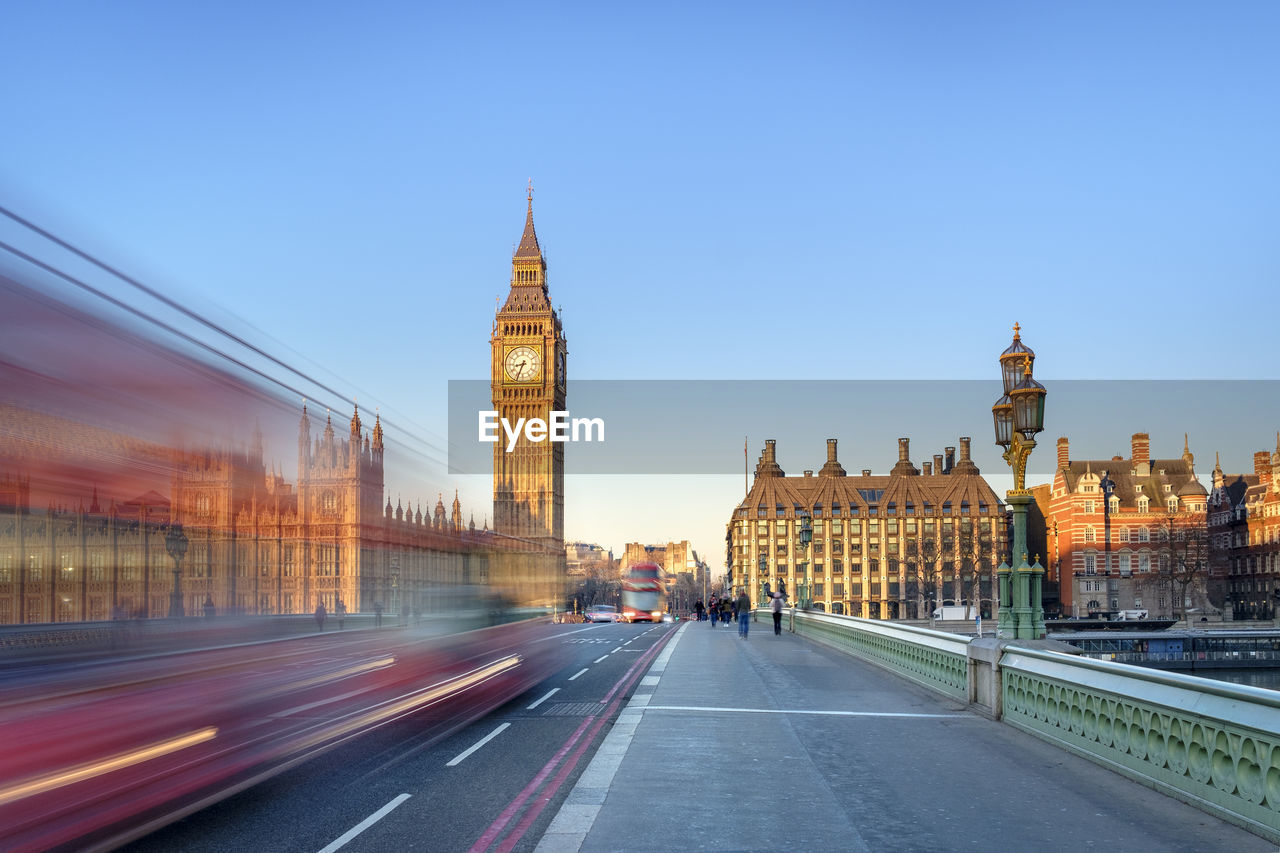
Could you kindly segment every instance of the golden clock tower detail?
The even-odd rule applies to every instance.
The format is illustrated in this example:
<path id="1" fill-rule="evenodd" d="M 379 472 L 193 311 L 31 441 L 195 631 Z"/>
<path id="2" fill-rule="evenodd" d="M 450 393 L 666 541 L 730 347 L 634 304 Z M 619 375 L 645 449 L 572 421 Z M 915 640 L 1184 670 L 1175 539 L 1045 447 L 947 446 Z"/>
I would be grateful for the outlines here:
<path id="1" fill-rule="evenodd" d="M 496 314 L 492 335 L 491 382 L 493 409 L 513 428 L 522 420 L 537 418 L 549 424 L 552 411 L 565 411 L 566 390 L 566 344 L 561 323 L 550 302 L 546 280 L 546 263 L 537 240 L 532 213 L 532 190 L 530 186 L 523 234 L 513 257 L 510 290 L 506 301 Z M 507 435 L 501 434 L 494 446 L 494 522 L 496 533 L 532 540 L 563 555 L 564 520 L 564 443 L 549 440 L 533 441 L 522 431 L 513 450 L 508 451 Z"/>

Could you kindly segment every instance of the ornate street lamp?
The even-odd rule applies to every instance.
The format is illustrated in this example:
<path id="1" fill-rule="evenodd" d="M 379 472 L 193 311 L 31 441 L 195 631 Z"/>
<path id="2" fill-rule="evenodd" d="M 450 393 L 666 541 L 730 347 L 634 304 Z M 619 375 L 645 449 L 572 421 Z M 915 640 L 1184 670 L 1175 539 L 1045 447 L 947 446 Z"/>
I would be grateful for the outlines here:
<path id="1" fill-rule="evenodd" d="M 812 520 L 808 512 L 801 510 L 799 539 L 804 551 L 804 559 L 801 563 L 801 569 L 797 592 L 799 606 L 803 609 L 809 608 L 812 587 L 808 577 L 809 555 L 809 550 L 813 534 Z"/>
<path id="2" fill-rule="evenodd" d="M 165 538 L 166 550 L 174 561 L 174 585 L 172 591 L 168 618 L 181 618 L 185 615 L 180 584 L 181 573 L 180 564 L 188 548 L 189 541 L 180 523 L 175 522 L 170 525 Z"/>
<path id="3" fill-rule="evenodd" d="M 1020 326 L 1015 323 L 1013 343 L 999 356 L 1004 393 L 992 407 L 996 444 L 1004 449 L 1003 457 L 1014 473 L 1014 488 L 1006 495 L 1013 514 L 1014 538 L 1011 558 L 1014 568 L 1003 561 L 998 569 L 1000 606 L 996 635 L 1022 639 L 1043 638 L 1045 634 L 1041 589 L 1044 571 L 1037 560 L 1034 566 L 1027 562 L 1026 512 L 1032 498 L 1025 481 L 1027 459 L 1036 445 L 1035 436 L 1043 430 L 1046 389 L 1032 377 L 1035 353 L 1020 340 Z"/>
<path id="4" fill-rule="evenodd" d="M 769 594 L 769 587 L 767 579 L 768 563 L 767 554 L 762 551 L 759 555 L 758 562 L 758 577 L 760 594 L 758 599 L 761 603 L 767 601 Z"/>

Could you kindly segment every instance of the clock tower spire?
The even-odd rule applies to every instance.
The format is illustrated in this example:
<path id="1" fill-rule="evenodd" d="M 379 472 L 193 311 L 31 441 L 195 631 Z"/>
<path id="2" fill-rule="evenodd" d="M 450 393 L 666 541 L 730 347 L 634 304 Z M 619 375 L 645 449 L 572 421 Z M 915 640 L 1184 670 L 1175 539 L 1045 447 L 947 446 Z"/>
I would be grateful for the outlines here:
<path id="1" fill-rule="evenodd" d="M 491 386 L 493 409 L 511 425 L 521 418 L 550 421 L 552 411 L 565 411 L 567 348 L 560 320 L 551 303 L 546 277 L 546 263 L 535 230 L 532 209 L 533 182 L 529 185 L 524 230 L 513 256 L 510 286 L 507 298 L 497 312 L 491 342 Z M 505 439 L 494 443 L 494 530 L 500 534 L 534 541 L 551 551 L 563 552 L 564 519 L 563 442 L 531 441 L 523 433 L 509 452 Z"/>

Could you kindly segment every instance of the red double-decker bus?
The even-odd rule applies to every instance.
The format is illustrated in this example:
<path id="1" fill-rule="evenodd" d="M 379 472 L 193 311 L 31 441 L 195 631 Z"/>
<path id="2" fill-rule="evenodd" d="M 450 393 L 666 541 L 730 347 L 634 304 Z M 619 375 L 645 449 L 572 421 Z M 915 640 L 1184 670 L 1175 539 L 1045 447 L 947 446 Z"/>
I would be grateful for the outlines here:
<path id="1" fill-rule="evenodd" d="M 643 621 L 660 622 L 666 609 L 666 600 L 663 570 L 655 563 L 636 563 L 624 575 L 622 581 L 622 604 L 621 617 L 624 621 L 631 622 Z"/>

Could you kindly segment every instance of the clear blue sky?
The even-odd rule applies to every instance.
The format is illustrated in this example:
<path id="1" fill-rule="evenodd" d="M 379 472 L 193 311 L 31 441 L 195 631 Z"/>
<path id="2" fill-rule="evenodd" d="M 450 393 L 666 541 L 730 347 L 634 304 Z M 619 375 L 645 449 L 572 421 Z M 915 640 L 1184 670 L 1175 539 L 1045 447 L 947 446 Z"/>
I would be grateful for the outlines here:
<path id="1" fill-rule="evenodd" d="M 1276 378 L 1280 343 L 1270 327 L 1278 284 L 1280 3 L 1246 2 L 923 2 L 554 4 L 137 2 L 9 4 L 4 13 L 0 194 L 9 205 L 218 319 L 257 328 L 280 354 L 322 367 L 362 402 L 443 435 L 446 380 L 486 377 L 494 296 L 505 292 L 529 179 L 554 302 L 562 308 L 576 378 L 987 378 L 1019 320 L 1043 378 Z M 676 513 L 643 511 L 631 526 L 582 498 L 618 488 L 598 481 L 571 483 L 568 533 L 620 548 L 625 540 L 687 539 L 721 563 L 724 525 L 742 480 L 709 478 L 680 487 Z M 1099 457 L 1127 450 L 1129 432 L 1149 428 L 1155 454 L 1178 454 L 1180 427 L 1122 425 Z M 391 491 L 429 499 L 452 483 L 399 482 L 390 474 Z M 729 442 L 751 431 L 753 464 L 768 426 L 723 425 Z M 488 483 L 462 483 L 467 506 L 488 512 Z M 821 465 L 820 444 L 807 457 L 780 447 L 787 470 Z M 888 469 L 895 447 L 874 458 L 843 459 L 846 468 Z M 624 491 L 651 500 L 674 484 L 635 480 Z M 1254 447 L 1232 449 L 1239 470 L 1268 442 L 1265 430 Z M 821 432 L 848 439 L 855 427 L 833 424 Z"/>

